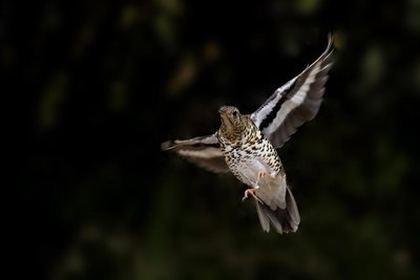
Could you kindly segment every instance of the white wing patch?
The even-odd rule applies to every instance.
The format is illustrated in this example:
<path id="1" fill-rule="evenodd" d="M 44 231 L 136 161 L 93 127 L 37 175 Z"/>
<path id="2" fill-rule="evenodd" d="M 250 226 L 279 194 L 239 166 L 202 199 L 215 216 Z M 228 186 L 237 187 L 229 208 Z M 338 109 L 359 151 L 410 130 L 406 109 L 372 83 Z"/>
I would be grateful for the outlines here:
<path id="1" fill-rule="evenodd" d="M 291 97 L 290 100 L 284 102 L 284 103 L 280 110 L 278 111 L 276 116 L 269 126 L 263 130 L 263 134 L 272 134 L 278 127 L 283 122 L 290 112 L 299 106 L 304 102 L 311 85 L 315 80 L 315 76 L 319 71 L 319 65 L 312 70 L 310 74 L 296 94 Z"/>
<path id="2" fill-rule="evenodd" d="M 204 150 L 184 150 L 182 149 L 178 151 L 178 154 L 182 156 L 199 158 L 206 159 L 208 159 L 216 157 L 222 157 L 223 155 L 222 151 L 218 148 L 208 147 L 210 148 L 208 148 Z"/>
<path id="3" fill-rule="evenodd" d="M 225 161 L 224 155 L 220 148 L 218 140 L 215 134 L 197 137 L 193 138 L 184 140 L 167 141 L 161 144 L 161 149 L 165 151 L 170 151 L 175 153 L 191 162 L 196 164 L 201 167 L 213 172 L 220 173 L 225 173 L 229 171 L 229 169 Z"/>
<path id="4" fill-rule="evenodd" d="M 317 113 L 322 102 L 322 97 L 325 90 L 325 84 L 328 78 L 328 71 L 331 67 L 332 63 L 330 59 L 332 51 L 332 43 L 329 36 L 328 46 L 318 59 L 317 59 L 303 71 L 284 85 L 276 90 L 272 96 L 251 115 L 251 118 L 276 148 L 281 147 L 299 127 L 305 122 L 314 118 Z"/>
<path id="5" fill-rule="evenodd" d="M 279 100 L 283 95 L 283 93 L 289 90 L 292 85 L 293 85 L 297 78 L 296 76 L 295 78 L 289 81 L 284 85 L 276 90 L 274 94 L 274 98 L 265 104 L 264 104 L 255 112 L 251 115 L 251 118 L 258 127 L 259 127 L 264 119 L 269 115 L 276 105 Z"/>

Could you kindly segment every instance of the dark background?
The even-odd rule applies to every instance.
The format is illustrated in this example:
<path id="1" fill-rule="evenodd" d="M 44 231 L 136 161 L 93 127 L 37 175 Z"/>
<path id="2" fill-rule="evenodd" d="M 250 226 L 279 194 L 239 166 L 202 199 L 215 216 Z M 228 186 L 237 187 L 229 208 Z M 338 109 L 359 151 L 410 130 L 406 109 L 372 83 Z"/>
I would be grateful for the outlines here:
<path id="1" fill-rule="evenodd" d="M 0 63 L 3 75 L 14 87 L 9 92 L 19 99 L 18 106 L 27 118 L 18 125 L 20 149 L 24 156 L 20 162 L 14 206 L 6 212 L 15 223 L 9 229 L 16 238 L 13 257 L 19 264 L 14 276 L 27 272 L 44 279 L 327 279 L 420 279 L 420 235 L 418 122 L 420 94 L 420 1 L 332 1 L 322 0 L 229 2 L 164 0 L 145 2 L 120 1 L 117 5 L 106 2 L 49 1 L 27 4 L 11 1 L 1 4 L 1 33 Z M 252 112 L 278 87 L 297 74 L 323 51 L 329 31 L 334 35 L 336 52 L 323 106 L 315 119 L 301 128 L 279 152 L 302 214 L 302 221 L 298 233 L 283 235 L 262 233 L 252 202 L 241 203 L 244 187 L 232 177 L 210 174 L 180 159 L 160 151 L 160 142 L 172 138 L 184 138 L 216 131 L 219 122 L 217 110 L 222 103 L 236 105 L 244 112 Z"/>

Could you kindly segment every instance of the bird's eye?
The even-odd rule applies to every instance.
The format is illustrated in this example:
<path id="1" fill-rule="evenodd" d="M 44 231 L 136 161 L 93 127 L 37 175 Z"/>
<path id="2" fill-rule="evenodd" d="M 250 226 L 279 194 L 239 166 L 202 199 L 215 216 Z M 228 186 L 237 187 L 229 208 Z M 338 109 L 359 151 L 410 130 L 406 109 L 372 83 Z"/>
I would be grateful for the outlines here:
<path id="1" fill-rule="evenodd" d="M 235 117 L 239 116 L 238 115 L 238 112 L 236 111 L 235 111 L 231 114 Z"/>

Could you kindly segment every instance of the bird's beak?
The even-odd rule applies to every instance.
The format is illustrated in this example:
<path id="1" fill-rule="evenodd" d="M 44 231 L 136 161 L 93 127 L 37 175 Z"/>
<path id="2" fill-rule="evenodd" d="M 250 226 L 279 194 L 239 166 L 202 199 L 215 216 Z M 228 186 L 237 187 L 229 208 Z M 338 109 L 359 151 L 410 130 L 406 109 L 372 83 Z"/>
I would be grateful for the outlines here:
<path id="1" fill-rule="evenodd" d="M 231 124 L 231 121 L 229 117 L 228 108 L 224 106 L 220 108 L 219 111 L 218 111 L 221 117 L 222 122 L 224 122 L 226 124 Z"/>
<path id="2" fill-rule="evenodd" d="M 227 107 L 226 106 L 222 106 L 218 111 L 220 114 L 224 114 L 227 113 Z"/>

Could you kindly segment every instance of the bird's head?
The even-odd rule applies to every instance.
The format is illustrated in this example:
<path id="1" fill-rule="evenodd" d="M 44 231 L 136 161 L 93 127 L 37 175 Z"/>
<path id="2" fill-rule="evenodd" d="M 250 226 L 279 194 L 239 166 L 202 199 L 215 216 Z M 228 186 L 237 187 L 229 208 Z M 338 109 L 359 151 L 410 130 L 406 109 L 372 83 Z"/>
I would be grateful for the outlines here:
<path id="1" fill-rule="evenodd" d="M 254 129 L 256 132 L 256 127 L 248 115 L 242 115 L 236 107 L 230 106 L 224 106 L 219 109 L 219 113 L 221 118 L 221 125 L 219 130 L 219 134 L 224 138 L 231 143 L 237 143 L 250 140 L 249 138 L 254 135 Z"/>

